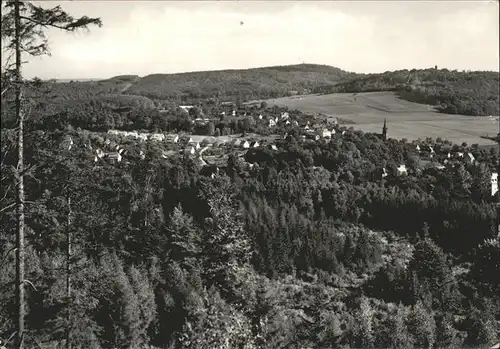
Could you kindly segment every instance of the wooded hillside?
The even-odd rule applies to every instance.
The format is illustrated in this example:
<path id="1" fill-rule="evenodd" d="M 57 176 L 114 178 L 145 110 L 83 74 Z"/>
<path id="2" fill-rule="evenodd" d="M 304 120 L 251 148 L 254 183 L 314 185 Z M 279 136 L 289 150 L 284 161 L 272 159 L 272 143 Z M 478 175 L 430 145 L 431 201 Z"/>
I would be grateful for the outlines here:
<path id="1" fill-rule="evenodd" d="M 219 97 L 225 99 L 239 99 L 243 101 L 255 99 L 261 99 L 286 96 L 293 91 L 300 93 L 308 93 L 315 90 L 318 86 L 334 84 L 352 75 L 340 69 L 324 65 L 303 64 L 299 65 L 270 67 L 241 70 L 232 70 L 197 72 L 177 74 L 154 74 L 141 78 L 128 89 L 126 93 L 141 95 L 156 99 L 179 99 L 187 101 L 194 99 Z"/>
<path id="2" fill-rule="evenodd" d="M 435 105 L 442 113 L 471 115 L 478 116 L 499 115 L 499 72 L 468 72 L 450 71 L 446 69 L 433 69 L 415 70 L 402 70 L 380 74 L 371 74 L 354 78 L 340 83 L 322 92 L 347 92 L 352 93 L 378 91 L 397 91 L 401 98 L 414 102 Z"/>

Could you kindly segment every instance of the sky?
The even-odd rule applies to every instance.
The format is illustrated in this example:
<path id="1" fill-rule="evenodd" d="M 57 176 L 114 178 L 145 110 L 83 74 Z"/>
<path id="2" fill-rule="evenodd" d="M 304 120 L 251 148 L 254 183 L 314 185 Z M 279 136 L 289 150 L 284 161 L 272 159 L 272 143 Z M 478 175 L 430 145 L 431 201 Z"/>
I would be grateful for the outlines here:
<path id="1" fill-rule="evenodd" d="M 29 63 L 24 67 L 25 77 L 56 78 L 106 78 L 123 74 L 145 75 L 157 73 L 174 73 L 192 71 L 234 69 L 305 63 L 326 64 L 357 73 L 375 73 L 391 70 L 435 67 L 462 70 L 499 70 L 499 1 L 402 1 L 278 1 L 99 1 L 94 0 L 52 1 L 38 1 L 46 8 L 58 5 L 75 17 L 85 15 L 102 18 L 103 28 L 93 27 L 87 32 L 67 34 L 52 29 L 48 32 L 52 56 L 42 58 L 28 58 Z"/>

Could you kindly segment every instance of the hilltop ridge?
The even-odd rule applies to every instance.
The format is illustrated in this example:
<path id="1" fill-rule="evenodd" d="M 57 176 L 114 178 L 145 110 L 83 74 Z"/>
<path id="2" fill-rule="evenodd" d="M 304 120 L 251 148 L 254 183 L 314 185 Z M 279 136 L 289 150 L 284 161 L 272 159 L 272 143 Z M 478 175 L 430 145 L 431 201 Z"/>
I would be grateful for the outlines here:
<path id="1" fill-rule="evenodd" d="M 309 94 L 352 93 L 386 91 L 395 91 L 401 99 L 409 101 L 433 106 L 442 113 L 478 116 L 499 115 L 499 72 L 469 72 L 434 68 L 424 69 L 400 70 L 375 74 L 360 74 L 346 71 L 333 66 L 314 64 L 298 64 L 245 69 L 235 69 L 164 74 L 150 74 L 142 77 L 135 75 L 121 75 L 97 81 L 77 81 L 54 84 L 50 89 L 51 94 L 62 100 L 103 95 L 134 95 L 162 103 L 169 102 L 188 104 L 196 103 L 201 100 L 230 100 L 234 102 L 240 102 Z"/>

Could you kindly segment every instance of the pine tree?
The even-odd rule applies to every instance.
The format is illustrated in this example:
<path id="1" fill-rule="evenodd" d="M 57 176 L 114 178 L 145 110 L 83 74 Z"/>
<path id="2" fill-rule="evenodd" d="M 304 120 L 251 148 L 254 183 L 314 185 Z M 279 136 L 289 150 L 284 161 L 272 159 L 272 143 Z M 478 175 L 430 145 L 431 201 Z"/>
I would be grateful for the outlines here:
<path id="1" fill-rule="evenodd" d="M 170 222 L 167 228 L 168 249 L 171 257 L 175 261 L 180 262 L 182 266 L 193 268 L 196 260 L 198 258 L 201 251 L 201 237 L 198 230 L 194 225 L 192 217 L 184 213 L 180 204 L 174 209 L 174 210 L 170 218 Z"/>
<path id="2" fill-rule="evenodd" d="M 16 170 L 17 190 L 17 215 L 16 270 L 16 291 L 18 314 L 16 340 L 16 346 L 21 349 L 24 347 L 25 295 L 24 285 L 25 281 L 25 205 L 24 178 L 26 174 L 24 160 L 24 127 L 26 112 L 26 93 L 25 88 L 26 84 L 22 77 L 23 52 L 30 56 L 40 56 L 49 54 L 48 41 L 44 31 L 49 28 L 55 28 L 70 32 L 93 25 L 101 25 L 100 19 L 87 17 L 75 18 L 69 15 L 59 6 L 50 9 L 46 9 L 29 1 L 13 0 L 2 2 L 2 15 L 1 38 L 10 54 L 9 58 L 14 57 L 14 63 L 7 65 L 2 72 L 2 97 L 8 88 L 12 88 L 15 101 L 15 114 L 17 121 L 18 138 L 17 143 L 18 162 Z"/>
<path id="3" fill-rule="evenodd" d="M 357 313 L 357 327 L 355 337 L 356 337 L 357 347 L 368 348 L 374 348 L 374 340 L 372 324 L 373 311 L 367 298 L 362 298 L 360 308 Z"/>
<path id="4" fill-rule="evenodd" d="M 436 325 L 433 317 L 431 313 L 426 309 L 424 307 L 421 302 L 417 302 L 417 303 L 412 309 L 407 319 L 407 323 L 409 331 L 414 339 L 415 347 L 420 348 L 432 348 L 435 342 L 436 330 Z"/>
<path id="5" fill-rule="evenodd" d="M 239 211 L 235 197 L 235 189 L 227 176 L 215 176 L 215 178 L 209 182 L 204 184 L 202 190 L 202 196 L 209 208 L 210 216 L 206 219 L 204 228 L 206 236 L 204 240 L 203 253 L 205 261 L 205 266 L 204 271 L 206 280 L 212 283 L 218 284 L 222 288 L 220 293 L 227 293 L 231 283 L 228 283 L 228 277 L 236 272 L 238 268 L 248 263 L 251 257 L 251 245 L 243 224 L 243 220 Z"/>

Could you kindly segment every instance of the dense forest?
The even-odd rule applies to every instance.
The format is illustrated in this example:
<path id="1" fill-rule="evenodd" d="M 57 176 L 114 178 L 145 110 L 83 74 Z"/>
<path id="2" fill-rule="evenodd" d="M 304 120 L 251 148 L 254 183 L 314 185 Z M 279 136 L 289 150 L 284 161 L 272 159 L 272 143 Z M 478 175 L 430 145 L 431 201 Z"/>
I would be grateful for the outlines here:
<path id="1" fill-rule="evenodd" d="M 231 155 L 228 166 L 217 174 L 188 158 L 162 159 L 155 143 L 147 143 L 143 161 L 131 144 L 127 161 L 117 164 L 95 163 L 88 147 L 90 136 L 87 132 L 32 131 L 26 139 L 27 163 L 32 164 L 26 185 L 28 239 L 27 276 L 33 286 L 28 289 L 29 312 L 27 319 L 30 340 L 47 344 L 62 343 L 70 312 L 73 348 L 134 348 L 151 346 L 161 348 L 224 348 L 435 347 L 488 346 L 498 339 L 500 314 L 499 279 L 500 247 L 496 231 L 495 199 L 490 194 L 489 177 L 498 159 L 495 151 L 475 150 L 480 165 L 451 167 L 443 171 L 410 169 L 407 176 L 396 176 L 395 166 L 402 161 L 417 162 L 412 144 L 393 140 L 384 143 L 374 135 L 351 131 L 326 143 L 303 143 L 292 137 L 282 143 L 279 151 L 253 149 L 242 159 Z M 10 286 L 15 268 L 10 250 L 14 244 L 15 212 L 12 208 L 1 211 L 2 292 L 0 302 L 0 337 L 5 338 L 11 333 L 15 297 Z M 13 180 L 12 132 L 2 129 L 2 207 L 11 207 L 15 199 L 10 184 Z M 64 292 L 67 273 L 71 276 L 73 293 L 69 300 Z M 66 269 L 67 237 L 72 241 L 70 269 Z M 379 171 L 384 164 L 389 170 L 389 177 L 382 179 Z M 68 149 L 70 135 L 74 146 Z"/>
<path id="2" fill-rule="evenodd" d="M 169 74 L 154 74 L 143 77 L 131 75 L 123 75 L 96 81 L 79 81 L 62 82 L 50 81 L 50 98 L 58 100 L 71 99 L 108 94 L 122 94 L 146 97 L 153 100 L 162 102 L 191 103 L 201 100 L 230 100 L 234 102 L 282 97 L 292 94 L 306 94 L 316 90 L 322 86 L 330 86 L 338 82 L 358 75 L 331 66 L 311 64 L 292 65 L 238 70 L 213 71 Z"/>
<path id="3" fill-rule="evenodd" d="M 430 168 L 420 172 L 413 145 L 392 140 L 384 143 L 372 135 L 351 131 L 329 143 L 302 143 L 292 137 L 280 145 L 280 151 L 250 150 L 244 159 L 230 157 L 229 165 L 214 178 L 190 158 L 163 159 L 156 144 L 146 144 L 146 160 L 141 160 L 131 144 L 127 162 L 116 165 L 95 163 L 88 147 L 89 132 L 37 129 L 26 136 L 27 162 L 36 166 L 28 173 L 28 277 L 34 287 L 28 291 L 29 308 L 28 325 L 30 339 L 47 344 L 63 341 L 66 313 L 71 310 L 73 347 L 94 348 L 155 346 L 179 348 L 248 347 L 266 348 L 341 347 L 446 347 L 490 345 L 497 337 L 500 304 L 498 297 L 499 244 L 495 234 L 495 197 L 490 197 L 489 177 L 497 162 L 497 152 L 474 151 L 481 166 L 461 166 L 440 171 Z M 9 253 L 14 242 L 15 217 L 12 167 L 15 163 L 12 132 L 2 128 L 2 173 L 1 252 L 2 259 L 1 338 L 5 338 L 12 332 L 13 302 L 13 256 Z M 74 296 L 69 300 L 64 296 L 66 237 L 72 235 L 71 273 Z M 398 177 L 394 168 L 402 161 L 415 164 L 408 176 Z M 381 166 L 389 168 L 390 177 L 380 179 Z M 398 337 L 387 337 L 397 325 Z M 68 151 L 68 136 L 72 136 L 73 147 Z"/>
<path id="4" fill-rule="evenodd" d="M 314 91 L 354 76 L 332 67 L 306 65 L 249 70 L 151 76 L 143 78 L 126 74 L 102 81 L 60 83 L 22 80 L 20 51 L 35 57 L 48 53 L 43 28 L 52 26 L 67 31 L 92 24 L 101 25 L 100 19 L 71 17 L 58 6 L 48 11 L 31 2 L 11 0 L 2 7 L 2 39 L 10 39 L 8 47 L 17 54 L 17 67 L 2 70 L 0 220 L 0 345 L 10 348 L 136 349 L 291 348 L 489 348 L 500 340 L 500 239 L 495 208 L 499 193 L 491 196 L 491 176 L 498 166 L 498 151 L 429 138 L 418 143 L 433 147 L 436 155 L 432 161 L 423 160 L 412 141 L 388 139 L 339 126 L 330 140 L 304 141 L 297 125 L 274 129 L 282 135 L 274 148 L 253 148 L 243 152 L 224 148 L 230 153 L 225 166 L 203 165 L 197 158 L 175 152 L 164 157 L 164 143 L 150 140 L 141 142 L 105 133 L 108 129 L 228 133 L 252 131 L 263 135 L 267 127 L 257 114 L 281 115 L 285 111 L 296 120 L 315 122 L 312 116 L 265 105 L 241 106 L 242 100 Z M 221 99 L 234 96 L 234 106 L 246 119 L 220 117 Z M 477 162 L 451 161 L 439 170 L 435 165 L 447 157 L 448 152 L 469 152 Z M 115 151 L 124 149 L 122 162 L 99 157 L 96 150 Z M 476 73 L 483 89 L 464 93 L 490 94 L 489 77 Z M 193 120 L 211 116 L 207 130 L 196 130 Z M 178 103 L 190 101 L 197 105 L 188 112 L 182 111 Z M 397 166 L 407 164 L 407 174 L 399 174 Z"/>

